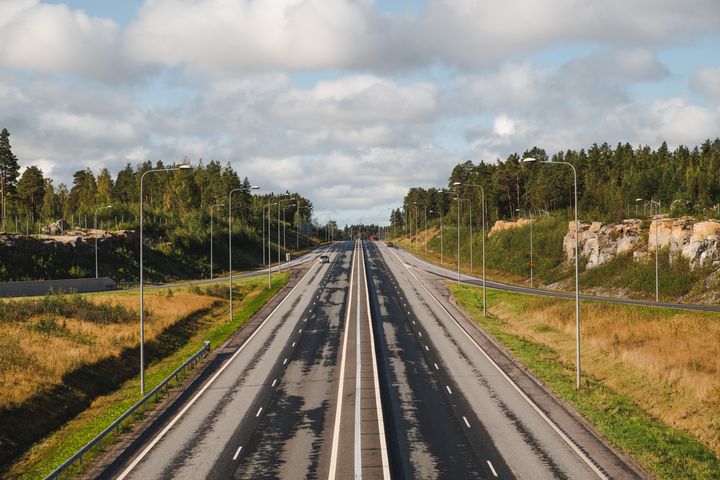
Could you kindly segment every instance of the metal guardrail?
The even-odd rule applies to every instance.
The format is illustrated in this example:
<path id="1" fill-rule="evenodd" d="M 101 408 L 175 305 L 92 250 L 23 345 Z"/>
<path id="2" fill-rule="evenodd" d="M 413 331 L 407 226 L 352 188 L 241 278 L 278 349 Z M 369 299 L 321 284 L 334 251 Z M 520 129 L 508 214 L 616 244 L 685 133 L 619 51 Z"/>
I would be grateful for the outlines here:
<path id="1" fill-rule="evenodd" d="M 135 413 L 149 401 L 153 396 L 156 402 L 160 391 L 167 386 L 173 379 L 178 380 L 180 375 L 191 365 L 195 363 L 202 357 L 210 351 L 210 341 L 205 341 L 203 347 L 189 358 L 158 385 L 112 423 L 93 439 L 84 446 L 46 477 L 45 480 L 60 478 L 63 473 L 77 462 L 82 465 L 84 456 L 94 447 L 100 443 L 106 436 L 113 432 L 118 431 L 122 423 L 129 417 Z"/>

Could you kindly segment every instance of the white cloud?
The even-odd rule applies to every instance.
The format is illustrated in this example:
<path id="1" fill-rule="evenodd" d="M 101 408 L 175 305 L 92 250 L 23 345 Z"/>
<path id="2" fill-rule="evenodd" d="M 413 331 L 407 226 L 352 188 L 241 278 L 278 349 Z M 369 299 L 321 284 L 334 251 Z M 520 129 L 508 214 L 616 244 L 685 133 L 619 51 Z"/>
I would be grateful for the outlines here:
<path id="1" fill-rule="evenodd" d="M 338 80 L 318 82 L 311 90 L 293 89 L 278 96 L 271 108 L 272 117 L 287 123 L 295 123 L 300 120 L 308 127 L 332 124 L 348 125 L 371 124 L 378 122 L 421 122 L 431 119 L 437 107 L 436 102 L 437 86 L 427 83 L 417 83 L 405 86 L 399 86 L 389 80 L 372 76 L 348 76 Z"/>
<path id="2" fill-rule="evenodd" d="M 70 74 L 82 77 L 113 83 L 128 80 L 136 70 L 123 56 L 121 48 L 121 33 L 117 24 L 111 20 L 92 17 L 79 10 L 72 10 L 62 4 L 46 4 L 30 0 L 5 0 L 0 8 L 0 64 L 7 67 L 45 72 Z"/>
<path id="3" fill-rule="evenodd" d="M 367 50 L 375 43 L 368 30 L 367 17 L 371 12 L 369 2 L 345 0 L 273 0 L 269 1 L 185 0 L 155 0 L 146 2 L 135 21 L 128 27 L 127 38 L 128 48 L 138 61 L 166 65 L 187 64 L 207 70 L 221 72 L 259 71 L 279 69 L 311 69 L 352 67 L 360 58 L 368 56 Z"/>
<path id="4" fill-rule="evenodd" d="M 493 124 L 493 134 L 500 136 L 509 136 L 515 133 L 515 125 L 514 121 L 505 115 L 502 115 L 495 118 Z"/>
<path id="5" fill-rule="evenodd" d="M 690 85 L 695 92 L 706 97 L 712 101 L 720 103 L 720 67 L 705 67 L 699 69 L 692 77 L 690 80 Z"/>
<path id="6" fill-rule="evenodd" d="M 720 21 L 720 4 L 714 0 L 692 0 L 688 2 L 669 0 L 611 0 L 596 2 L 518 0 L 510 3 L 504 0 L 430 0 L 423 11 L 391 15 L 377 11 L 370 0 L 148 0 L 126 32 L 127 47 L 138 62 L 170 66 L 181 65 L 207 72 L 231 74 L 242 72 L 325 69 L 387 71 L 404 71 L 439 63 L 466 69 L 491 66 L 506 57 L 557 45 L 580 43 L 630 48 L 616 67 L 631 71 L 647 62 L 643 50 L 684 38 L 715 32 Z"/>

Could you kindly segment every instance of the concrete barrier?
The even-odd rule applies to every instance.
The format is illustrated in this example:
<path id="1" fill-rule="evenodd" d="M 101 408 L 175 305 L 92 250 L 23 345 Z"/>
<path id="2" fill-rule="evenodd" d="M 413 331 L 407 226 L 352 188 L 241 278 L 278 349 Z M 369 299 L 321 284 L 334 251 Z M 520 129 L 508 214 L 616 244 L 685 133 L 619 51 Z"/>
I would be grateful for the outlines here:
<path id="1" fill-rule="evenodd" d="M 46 295 L 52 292 L 61 292 L 65 293 L 72 292 L 84 293 L 115 290 L 117 286 L 116 282 L 112 279 L 107 277 L 96 278 L 68 279 L 37 281 L 0 282 L 0 297 L 8 297 L 37 296 Z"/>

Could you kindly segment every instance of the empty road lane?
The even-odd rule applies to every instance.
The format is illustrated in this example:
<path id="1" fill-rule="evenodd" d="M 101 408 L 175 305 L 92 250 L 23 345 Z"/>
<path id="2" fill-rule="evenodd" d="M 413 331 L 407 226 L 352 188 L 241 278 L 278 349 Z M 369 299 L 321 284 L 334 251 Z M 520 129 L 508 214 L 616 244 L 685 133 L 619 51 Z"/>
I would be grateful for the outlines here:
<path id="1" fill-rule="evenodd" d="M 314 262 L 305 275 L 244 343 L 223 353 L 226 359 L 187 393 L 184 405 L 145 434 L 106 471 L 103 477 L 143 479 L 249 478 L 386 479 L 394 478 L 571 479 L 639 478 L 643 477 L 593 433 L 577 416 L 561 405 L 449 302 L 437 277 L 406 264 L 406 258 L 379 242 L 352 241 L 336 243 L 330 250 L 330 263 Z"/>

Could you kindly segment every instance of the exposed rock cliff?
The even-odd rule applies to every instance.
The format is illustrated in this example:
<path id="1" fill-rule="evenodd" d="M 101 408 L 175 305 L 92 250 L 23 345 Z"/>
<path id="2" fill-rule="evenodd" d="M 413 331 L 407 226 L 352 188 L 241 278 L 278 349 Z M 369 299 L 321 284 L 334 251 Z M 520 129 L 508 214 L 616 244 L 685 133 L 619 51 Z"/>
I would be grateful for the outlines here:
<path id="1" fill-rule="evenodd" d="M 635 259 L 642 258 L 650 252 L 654 252 L 656 243 L 661 248 L 669 248 L 671 254 L 680 255 L 688 260 L 692 268 L 708 263 L 720 267 L 720 222 L 712 220 L 697 222 L 691 217 L 676 218 L 662 218 L 651 222 L 648 229 L 644 229 L 642 220 L 628 219 L 619 224 L 602 225 L 599 221 L 589 225 L 580 223 L 579 228 L 580 254 L 587 259 L 586 268 L 592 268 L 602 264 L 617 255 L 632 252 Z M 563 247 L 568 260 L 574 259 L 575 237 L 575 226 L 572 220 L 568 227 L 568 231 L 563 240 Z"/>
<path id="2" fill-rule="evenodd" d="M 496 221 L 487 236 L 490 237 L 499 232 L 515 228 L 520 228 L 529 225 L 531 222 L 531 220 L 527 218 L 521 218 L 516 221 L 510 221 L 498 220 Z"/>
<path id="3" fill-rule="evenodd" d="M 137 237 L 134 231 L 126 230 L 111 232 L 100 230 L 76 230 L 74 231 L 66 231 L 64 235 L 34 235 L 30 236 L 7 234 L 0 234 L 0 248 L 12 250 L 13 254 L 41 254 L 54 252 L 70 254 L 81 251 L 91 251 L 95 246 L 96 237 L 100 248 L 117 248 L 123 246 L 129 248 L 133 248 L 137 242 Z"/>

